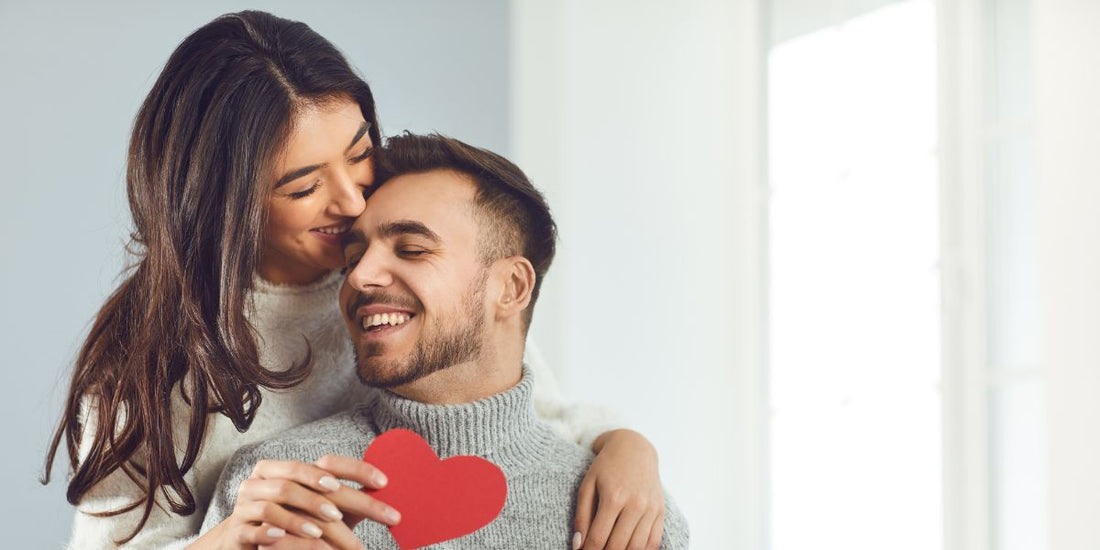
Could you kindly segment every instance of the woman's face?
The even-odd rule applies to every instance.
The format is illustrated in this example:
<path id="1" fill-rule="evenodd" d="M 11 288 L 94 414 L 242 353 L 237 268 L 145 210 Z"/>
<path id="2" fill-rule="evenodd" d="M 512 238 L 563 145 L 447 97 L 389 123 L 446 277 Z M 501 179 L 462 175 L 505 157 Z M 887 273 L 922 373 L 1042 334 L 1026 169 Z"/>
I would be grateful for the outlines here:
<path id="1" fill-rule="evenodd" d="M 369 126 L 362 115 L 358 104 L 350 99 L 342 99 L 306 108 L 298 114 L 284 154 L 276 161 L 275 186 L 268 200 L 268 218 L 259 270 L 260 276 L 270 282 L 280 284 L 304 284 L 317 280 L 330 271 L 343 266 L 341 238 L 365 207 L 363 192 L 373 181 L 373 145 L 367 131 Z"/>

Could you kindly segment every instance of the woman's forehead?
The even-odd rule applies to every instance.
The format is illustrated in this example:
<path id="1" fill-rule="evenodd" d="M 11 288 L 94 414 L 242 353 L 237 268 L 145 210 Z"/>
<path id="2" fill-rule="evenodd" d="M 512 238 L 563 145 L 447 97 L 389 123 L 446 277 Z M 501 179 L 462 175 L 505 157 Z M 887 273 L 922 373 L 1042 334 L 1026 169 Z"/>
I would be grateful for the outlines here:
<path id="1" fill-rule="evenodd" d="M 284 161 L 290 164 L 297 160 L 309 161 L 309 157 L 331 154 L 342 154 L 358 142 L 357 137 L 369 141 L 369 126 L 363 116 L 358 104 L 348 98 L 304 107 L 297 112 L 289 134 Z"/>

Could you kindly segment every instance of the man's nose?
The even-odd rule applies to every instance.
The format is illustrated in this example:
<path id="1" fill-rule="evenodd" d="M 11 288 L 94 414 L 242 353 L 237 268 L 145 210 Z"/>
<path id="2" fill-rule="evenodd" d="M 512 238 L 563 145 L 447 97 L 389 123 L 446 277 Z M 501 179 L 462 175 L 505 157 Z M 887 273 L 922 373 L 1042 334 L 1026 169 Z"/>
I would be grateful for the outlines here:
<path id="1" fill-rule="evenodd" d="M 349 284 L 354 288 L 362 290 L 374 287 L 386 287 L 393 283 L 393 279 L 389 264 L 379 247 L 372 247 L 367 250 L 347 276 Z"/>

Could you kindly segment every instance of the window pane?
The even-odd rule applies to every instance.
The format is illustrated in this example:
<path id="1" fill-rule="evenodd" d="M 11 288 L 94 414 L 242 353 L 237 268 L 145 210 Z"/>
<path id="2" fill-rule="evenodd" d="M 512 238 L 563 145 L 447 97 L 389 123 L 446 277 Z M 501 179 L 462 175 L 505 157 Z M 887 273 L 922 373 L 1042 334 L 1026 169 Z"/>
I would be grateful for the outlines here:
<path id="1" fill-rule="evenodd" d="M 930 1 L 911 1 L 891 5 L 774 46 L 769 57 L 769 113 L 771 200 L 770 390 L 773 413 L 771 428 L 771 539 L 774 550 L 824 549 L 877 550 L 882 548 L 924 550 L 942 548 L 939 310 L 936 85 L 934 12 Z"/>
<path id="2" fill-rule="evenodd" d="M 987 203 L 987 236 L 989 352 L 990 367 L 994 372 L 1033 370 L 1039 366 L 1039 331 L 1038 236 L 1035 143 L 1030 133 L 995 138 L 986 148 L 985 168 Z"/>
<path id="3" fill-rule="evenodd" d="M 1041 380 L 1014 381 L 993 392 L 993 425 L 992 450 L 995 457 L 993 468 L 993 493 L 994 547 L 998 550 L 1041 550 L 1046 547 L 1046 533 L 1044 500 L 1045 482 L 1043 425 L 1044 411 L 1043 389 Z"/>
<path id="4" fill-rule="evenodd" d="M 984 0 L 985 136 L 984 182 L 986 195 L 988 324 L 988 346 L 990 390 L 990 471 L 992 539 L 994 550 L 1043 550 L 1046 546 L 1044 427 L 1043 373 L 1040 368 L 1040 318 L 1036 140 L 1031 0 Z"/>

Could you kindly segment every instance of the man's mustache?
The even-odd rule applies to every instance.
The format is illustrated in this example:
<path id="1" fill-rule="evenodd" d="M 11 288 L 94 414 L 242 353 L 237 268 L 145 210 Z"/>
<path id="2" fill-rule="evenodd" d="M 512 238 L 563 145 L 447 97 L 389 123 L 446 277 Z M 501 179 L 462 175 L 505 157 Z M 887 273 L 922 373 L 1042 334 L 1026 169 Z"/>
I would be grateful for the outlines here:
<path id="1" fill-rule="evenodd" d="M 354 319 L 356 311 L 362 307 L 377 304 L 387 305 L 396 308 L 409 310 L 415 313 L 422 311 L 422 304 L 414 297 L 395 294 L 382 291 L 367 293 L 357 293 L 347 306 L 346 314 L 348 319 Z"/>

